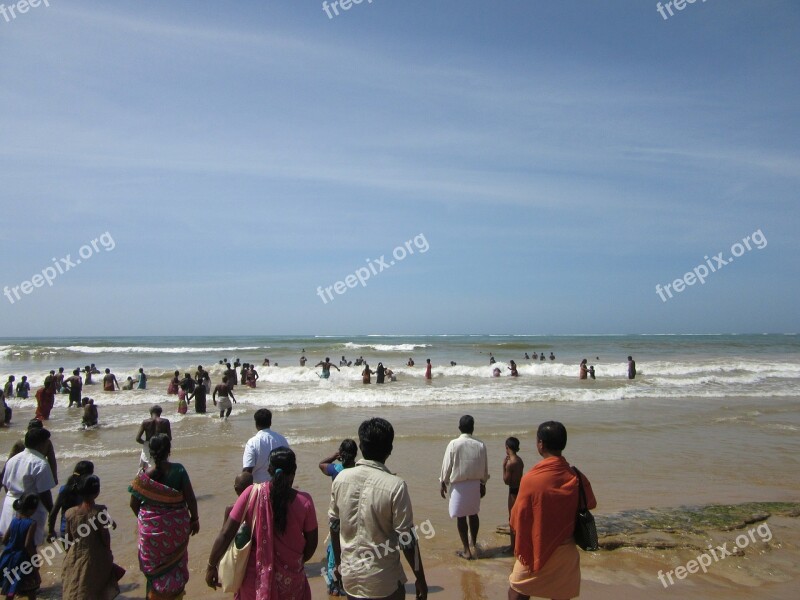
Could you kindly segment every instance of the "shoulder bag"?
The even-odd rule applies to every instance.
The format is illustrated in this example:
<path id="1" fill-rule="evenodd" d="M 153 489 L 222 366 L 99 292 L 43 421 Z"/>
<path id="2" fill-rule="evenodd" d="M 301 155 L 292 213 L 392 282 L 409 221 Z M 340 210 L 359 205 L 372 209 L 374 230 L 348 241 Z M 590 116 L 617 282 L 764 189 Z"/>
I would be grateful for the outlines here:
<path id="1" fill-rule="evenodd" d="M 582 480 L 582 475 L 578 469 L 573 467 L 577 475 L 579 484 L 579 502 L 574 533 L 574 537 L 577 545 L 585 551 L 595 551 L 599 550 L 598 536 L 595 521 L 593 516 L 587 508 L 587 502 Z"/>
<path id="2" fill-rule="evenodd" d="M 218 569 L 219 581 L 223 591 L 227 593 L 237 593 L 242 584 L 245 575 L 253 540 L 253 535 L 257 527 L 258 519 L 258 512 L 251 518 L 252 526 L 247 523 L 247 519 L 253 509 L 261 488 L 262 484 L 253 484 L 251 491 L 244 521 L 240 526 L 239 530 L 220 561 Z M 237 541 L 243 538 L 247 540 L 245 544 L 240 547 L 237 546 Z"/>

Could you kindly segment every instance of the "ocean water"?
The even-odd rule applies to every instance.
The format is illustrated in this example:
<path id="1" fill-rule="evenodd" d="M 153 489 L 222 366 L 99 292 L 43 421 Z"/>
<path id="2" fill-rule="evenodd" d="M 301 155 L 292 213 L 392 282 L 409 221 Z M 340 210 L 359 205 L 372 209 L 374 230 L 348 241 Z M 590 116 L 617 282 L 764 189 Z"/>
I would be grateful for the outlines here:
<path id="1" fill-rule="evenodd" d="M 85 395 L 95 396 L 99 405 L 133 406 L 175 399 L 166 395 L 167 384 L 175 370 L 193 373 L 200 363 L 211 372 L 213 384 L 220 382 L 223 368 L 219 361 L 225 358 L 260 365 L 266 356 L 277 366 L 257 368 L 260 378 L 256 389 L 235 388 L 243 404 L 283 409 L 329 406 L 350 407 L 457 405 L 462 404 L 511 404 L 541 402 L 647 402 L 654 399 L 677 398 L 698 403 L 707 398 L 800 396 L 800 339 L 794 334 L 780 335 L 637 335 L 599 336 L 455 335 L 417 336 L 330 336 L 182 337 L 10 339 L 0 340 L 0 378 L 28 376 L 34 390 L 51 370 L 64 366 L 66 372 L 93 363 L 102 371 L 109 367 L 121 383 L 143 366 L 149 378 L 147 391 L 104 393 L 99 385 L 85 387 Z M 379 361 L 394 370 L 398 380 L 381 386 L 361 384 L 361 367 L 343 367 L 328 380 L 320 379 L 316 364 L 327 356 L 337 365 L 343 355 L 350 361 L 362 355 L 374 370 Z M 597 380 L 578 381 L 578 364 L 583 357 L 596 367 Z M 632 381 L 626 379 L 626 357 L 631 354 L 637 362 L 638 377 Z M 556 360 L 536 361 L 524 360 L 525 353 L 555 353 Z M 432 382 L 424 381 L 424 366 L 426 357 L 434 364 Z M 520 378 L 509 378 L 507 366 L 512 359 L 517 362 Z M 493 378 L 489 355 L 493 355 L 504 376 Z M 308 359 L 306 367 L 299 367 L 299 357 L 304 354 Z M 416 367 L 406 367 L 409 356 L 414 358 Z"/>

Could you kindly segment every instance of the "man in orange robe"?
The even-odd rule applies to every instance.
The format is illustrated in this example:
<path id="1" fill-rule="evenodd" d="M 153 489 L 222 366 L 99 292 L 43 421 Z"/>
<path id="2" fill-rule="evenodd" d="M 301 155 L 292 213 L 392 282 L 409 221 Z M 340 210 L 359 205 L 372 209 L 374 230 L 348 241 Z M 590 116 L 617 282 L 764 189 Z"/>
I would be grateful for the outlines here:
<path id="1" fill-rule="evenodd" d="M 522 477 L 519 492 L 511 514 L 510 525 L 516 536 L 514 552 L 516 561 L 509 579 L 509 600 L 526 600 L 532 596 L 560 600 L 567 600 L 578 596 L 580 589 L 580 558 L 573 537 L 579 501 L 579 477 L 562 456 L 567 440 L 567 431 L 562 423 L 550 421 L 540 425 L 537 434 L 537 450 L 543 459 Z M 589 510 L 597 506 L 590 482 L 583 476 L 583 485 Z"/>

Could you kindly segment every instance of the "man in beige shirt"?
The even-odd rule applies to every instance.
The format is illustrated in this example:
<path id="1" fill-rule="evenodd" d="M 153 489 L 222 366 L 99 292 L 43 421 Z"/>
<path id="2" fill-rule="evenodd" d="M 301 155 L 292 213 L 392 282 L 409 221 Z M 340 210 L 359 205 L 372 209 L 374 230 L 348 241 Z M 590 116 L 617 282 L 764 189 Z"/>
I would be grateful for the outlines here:
<path id="1" fill-rule="evenodd" d="M 399 600 L 405 597 L 404 584 L 407 580 L 399 558 L 403 553 L 416 578 L 416 599 L 426 599 L 428 590 L 420 554 L 416 529 L 413 523 L 412 506 L 406 483 L 387 469 L 385 463 L 393 448 L 394 431 L 390 423 L 384 419 L 374 418 L 363 422 L 359 428 L 359 445 L 363 458 L 357 462 L 355 467 L 343 470 L 333 482 L 329 512 L 330 531 L 339 582 L 350 599 Z"/>
<path id="2" fill-rule="evenodd" d="M 457 518 L 457 529 L 464 548 L 456 554 L 470 560 L 478 557 L 477 538 L 479 527 L 479 518 L 480 500 L 485 494 L 485 485 L 489 478 L 487 450 L 485 444 L 472 436 L 474 429 L 474 417 L 465 414 L 459 421 L 460 436 L 449 443 L 444 456 L 440 479 L 441 484 L 440 495 L 444 499 L 450 486 L 449 514 L 451 518 Z"/>

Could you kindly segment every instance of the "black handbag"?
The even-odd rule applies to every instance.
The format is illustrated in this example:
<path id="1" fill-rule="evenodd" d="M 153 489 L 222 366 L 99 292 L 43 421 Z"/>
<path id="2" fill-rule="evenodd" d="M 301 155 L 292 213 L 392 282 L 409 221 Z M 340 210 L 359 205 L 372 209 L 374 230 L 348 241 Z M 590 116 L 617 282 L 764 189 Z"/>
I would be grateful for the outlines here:
<path id="1" fill-rule="evenodd" d="M 587 504 L 586 497 L 582 481 L 582 475 L 578 469 L 573 467 L 577 475 L 579 483 L 579 505 L 576 517 L 576 521 L 574 533 L 575 542 L 583 551 L 595 551 L 599 550 L 598 536 L 594 517 L 587 508 Z"/>

